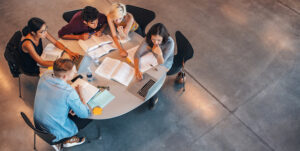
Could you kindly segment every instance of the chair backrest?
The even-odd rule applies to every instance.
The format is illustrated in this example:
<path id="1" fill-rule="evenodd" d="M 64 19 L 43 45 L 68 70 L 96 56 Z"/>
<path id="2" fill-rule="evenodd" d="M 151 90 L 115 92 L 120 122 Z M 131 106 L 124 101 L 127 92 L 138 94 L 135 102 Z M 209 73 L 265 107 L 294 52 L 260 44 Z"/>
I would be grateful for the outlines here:
<path id="1" fill-rule="evenodd" d="M 190 43 L 187 39 L 180 31 L 176 31 L 175 35 L 176 39 L 177 47 L 177 54 L 175 55 L 178 55 L 180 59 L 183 59 L 178 61 L 182 61 L 180 62 L 184 61 L 185 62 L 193 57 L 194 51 L 191 44 Z"/>
<path id="2" fill-rule="evenodd" d="M 194 51 L 190 43 L 186 38 L 180 31 L 176 31 L 175 35 L 176 39 L 177 47 L 177 53 L 174 57 L 173 63 L 171 68 L 167 73 L 167 75 L 171 75 L 175 74 L 180 71 L 181 67 L 182 69 L 183 62 L 185 62 L 193 57 Z"/>
<path id="3" fill-rule="evenodd" d="M 22 36 L 22 33 L 20 31 L 16 31 L 7 44 L 6 47 L 4 54 L 4 56 L 9 65 L 10 71 L 14 78 L 15 77 L 19 77 L 19 74 L 21 74 L 21 70 L 20 66 L 21 62 L 21 56 L 19 50 L 21 40 Z"/>
<path id="4" fill-rule="evenodd" d="M 56 137 L 49 133 L 45 131 L 40 130 L 36 128 L 35 127 L 26 115 L 25 113 L 21 112 L 21 115 L 27 125 L 33 130 L 34 130 L 35 133 L 46 142 L 51 145 L 56 144 L 51 141 L 54 140 Z"/>
<path id="5" fill-rule="evenodd" d="M 82 10 L 83 9 L 79 9 L 75 10 L 66 12 L 64 12 L 62 16 L 65 21 L 69 23 L 72 18 L 77 12 Z"/>
<path id="6" fill-rule="evenodd" d="M 145 33 L 146 26 L 153 20 L 154 20 L 155 16 L 155 13 L 153 11 L 138 7 L 130 5 L 126 5 L 126 8 L 127 12 L 131 13 L 134 17 L 135 21 L 138 23 L 142 30 L 143 37 L 145 37 L 146 34 Z"/>

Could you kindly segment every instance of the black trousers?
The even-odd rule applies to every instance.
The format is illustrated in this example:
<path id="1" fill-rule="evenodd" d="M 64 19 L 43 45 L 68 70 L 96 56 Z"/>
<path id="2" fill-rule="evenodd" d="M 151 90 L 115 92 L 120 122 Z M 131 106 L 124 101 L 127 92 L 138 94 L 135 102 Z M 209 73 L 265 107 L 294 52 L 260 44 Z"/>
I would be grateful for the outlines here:
<path id="1" fill-rule="evenodd" d="M 78 131 L 86 127 L 92 120 L 90 119 L 84 119 L 80 118 L 76 115 L 72 116 L 74 115 L 69 114 L 68 116 L 76 125 L 78 129 Z"/>

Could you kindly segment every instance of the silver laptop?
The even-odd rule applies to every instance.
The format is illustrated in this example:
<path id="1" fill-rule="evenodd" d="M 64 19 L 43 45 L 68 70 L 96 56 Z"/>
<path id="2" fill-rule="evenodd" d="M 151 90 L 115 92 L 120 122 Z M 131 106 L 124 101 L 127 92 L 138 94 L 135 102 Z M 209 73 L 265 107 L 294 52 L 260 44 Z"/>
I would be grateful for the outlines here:
<path id="1" fill-rule="evenodd" d="M 93 60 L 89 55 L 85 54 L 84 56 L 80 55 L 81 56 L 77 59 L 73 60 L 77 70 L 78 74 L 86 73 L 88 71 L 88 67 L 92 64 L 90 63 L 93 63 Z"/>
<path id="2" fill-rule="evenodd" d="M 142 99 L 143 100 L 145 99 L 148 93 L 148 92 L 153 85 L 162 77 L 162 74 L 165 74 L 164 70 L 163 72 L 160 66 L 156 66 L 156 67 L 149 70 L 145 73 L 143 75 L 143 79 L 140 81 L 136 80 L 136 79 L 132 82 L 130 84 L 127 89 L 129 92 L 138 97 Z"/>

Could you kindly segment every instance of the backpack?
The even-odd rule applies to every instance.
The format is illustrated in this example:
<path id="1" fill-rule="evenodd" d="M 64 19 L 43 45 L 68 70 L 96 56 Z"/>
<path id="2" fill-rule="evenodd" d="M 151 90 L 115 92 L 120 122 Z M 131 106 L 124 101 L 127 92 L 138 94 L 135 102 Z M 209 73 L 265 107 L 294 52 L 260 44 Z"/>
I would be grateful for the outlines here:
<path id="1" fill-rule="evenodd" d="M 13 77 L 19 77 L 19 74 L 21 74 L 20 61 L 22 59 L 19 51 L 20 44 L 22 36 L 22 33 L 19 31 L 18 31 L 14 33 L 14 34 L 11 38 L 7 44 L 4 54 L 4 56 L 6 60 L 8 63 L 10 71 Z"/>

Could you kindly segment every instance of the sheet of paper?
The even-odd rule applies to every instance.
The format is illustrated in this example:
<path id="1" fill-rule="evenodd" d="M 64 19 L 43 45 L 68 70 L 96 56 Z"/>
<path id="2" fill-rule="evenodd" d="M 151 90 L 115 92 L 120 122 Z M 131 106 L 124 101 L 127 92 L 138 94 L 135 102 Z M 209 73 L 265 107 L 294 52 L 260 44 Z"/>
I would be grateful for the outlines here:
<path id="1" fill-rule="evenodd" d="M 92 85 L 86 81 L 82 79 L 78 78 L 71 86 L 74 88 L 79 85 L 81 86 L 81 93 L 80 91 L 81 96 L 84 101 L 84 102 L 88 103 L 89 101 L 99 90 L 98 88 Z"/>
<path id="2" fill-rule="evenodd" d="M 154 53 L 150 52 L 144 55 L 140 58 L 140 71 L 143 72 L 147 71 L 148 70 L 154 66 L 158 65 L 158 63 L 156 57 L 152 54 Z"/>
<path id="3" fill-rule="evenodd" d="M 121 62 L 121 61 L 107 57 L 102 61 L 102 62 L 99 67 L 95 70 L 95 73 L 98 75 L 108 79 L 111 79 L 113 73 L 118 66 Z"/>
<path id="4" fill-rule="evenodd" d="M 96 107 L 97 106 L 101 107 L 102 108 L 103 108 L 112 101 L 115 97 L 115 96 L 111 94 L 108 90 L 104 90 L 103 92 L 98 92 L 88 103 L 88 105 L 92 108 Z"/>
<path id="5" fill-rule="evenodd" d="M 44 49 L 42 54 L 41 57 L 43 60 L 50 61 L 54 61 L 59 58 L 60 58 L 63 51 L 54 46 L 52 43 L 49 43 Z"/>
<path id="6" fill-rule="evenodd" d="M 134 72 L 135 72 L 133 67 L 132 67 L 126 63 L 124 62 L 122 62 L 115 71 L 112 76 L 112 79 L 126 86 L 128 86 L 131 81 L 132 80 L 134 76 Z"/>

